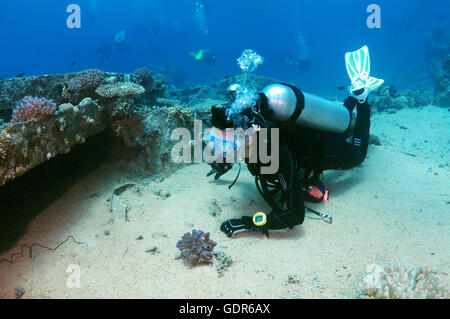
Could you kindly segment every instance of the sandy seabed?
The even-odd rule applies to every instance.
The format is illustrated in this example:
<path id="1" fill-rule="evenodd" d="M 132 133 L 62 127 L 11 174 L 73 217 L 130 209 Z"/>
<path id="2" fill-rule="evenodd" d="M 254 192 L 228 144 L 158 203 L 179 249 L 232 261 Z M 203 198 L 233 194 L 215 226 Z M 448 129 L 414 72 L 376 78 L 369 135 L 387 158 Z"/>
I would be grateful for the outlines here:
<path id="1" fill-rule="evenodd" d="M 449 286 L 450 246 L 449 216 L 450 210 L 449 180 L 450 151 L 450 112 L 445 108 L 429 106 L 419 109 L 405 109 L 393 114 L 373 115 L 372 132 L 381 138 L 383 146 L 371 145 L 365 162 L 360 167 L 347 171 L 329 171 L 324 174 L 325 183 L 330 190 L 330 200 L 324 204 L 309 206 L 334 217 L 331 225 L 309 215 L 303 224 L 291 230 L 273 231 L 268 239 L 260 233 L 242 233 L 229 240 L 218 228 L 224 220 L 269 209 L 258 193 L 251 174 L 244 168 L 237 183 L 230 191 L 227 187 L 237 175 L 237 166 L 217 182 L 204 176 L 210 168 L 204 164 L 191 165 L 160 181 L 136 176 L 126 169 L 127 163 L 106 163 L 73 186 L 70 190 L 44 210 L 29 224 L 27 233 L 11 250 L 2 254 L 0 258 L 8 258 L 24 244 L 38 243 L 54 247 L 71 235 L 82 245 L 69 240 L 53 252 L 35 247 L 33 258 L 23 257 L 16 259 L 16 264 L 0 263 L 0 298 L 15 298 L 15 287 L 24 287 L 24 298 L 355 298 L 360 295 L 367 266 L 373 263 L 383 265 L 394 264 L 429 267 L 441 273 L 445 284 Z M 219 276 L 216 263 L 190 268 L 177 258 L 179 252 L 175 245 L 183 233 L 199 228 L 210 233 L 217 245 L 214 251 L 222 252 L 233 259 L 233 263 Z M 111 212 L 111 195 L 115 187 L 125 181 L 137 183 L 141 187 L 129 188 L 120 196 L 129 204 L 128 222 L 120 212 Z M 67 283 L 72 273 L 66 272 L 71 264 L 80 268 L 80 288 L 68 288 Z M 216 217 L 208 213 L 213 198 L 223 210 Z"/>

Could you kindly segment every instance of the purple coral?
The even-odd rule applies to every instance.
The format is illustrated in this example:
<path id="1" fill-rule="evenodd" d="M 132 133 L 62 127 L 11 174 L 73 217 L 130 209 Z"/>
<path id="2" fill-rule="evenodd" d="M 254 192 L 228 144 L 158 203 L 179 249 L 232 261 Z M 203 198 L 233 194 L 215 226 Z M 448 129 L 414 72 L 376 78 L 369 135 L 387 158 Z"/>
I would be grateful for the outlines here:
<path id="1" fill-rule="evenodd" d="M 52 100 L 41 97 L 40 98 L 36 97 L 29 96 L 25 96 L 14 109 L 12 117 L 12 123 L 22 122 L 27 121 L 33 119 L 39 119 L 52 114 L 57 110 L 56 103 Z"/>
<path id="2" fill-rule="evenodd" d="M 68 88 L 69 91 L 81 91 L 83 90 L 94 89 L 103 84 L 105 77 L 104 72 L 94 69 L 90 69 L 92 70 L 87 70 L 82 72 L 75 77 L 69 81 Z"/>
<path id="3" fill-rule="evenodd" d="M 181 258 L 188 264 L 193 266 L 202 263 L 210 263 L 213 257 L 212 252 L 217 243 L 209 239 L 210 233 L 205 233 L 202 231 L 193 229 L 192 233 L 185 233 L 182 237 L 177 243 L 177 247 L 181 252 Z"/>

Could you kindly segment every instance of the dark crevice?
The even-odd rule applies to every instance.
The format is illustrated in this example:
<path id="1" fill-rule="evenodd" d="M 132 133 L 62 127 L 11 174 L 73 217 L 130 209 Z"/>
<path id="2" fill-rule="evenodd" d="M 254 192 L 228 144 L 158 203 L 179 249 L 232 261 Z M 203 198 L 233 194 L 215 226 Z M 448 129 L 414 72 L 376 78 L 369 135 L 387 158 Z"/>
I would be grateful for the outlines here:
<path id="1" fill-rule="evenodd" d="M 29 222 L 43 210 L 69 190 L 75 183 L 98 167 L 107 160 L 113 145 L 113 140 L 109 129 L 87 139 L 85 144 L 75 146 L 70 153 L 58 156 L 51 160 L 44 163 L 29 171 L 25 174 L 0 188 L 0 254 L 13 247 L 26 232 Z"/>

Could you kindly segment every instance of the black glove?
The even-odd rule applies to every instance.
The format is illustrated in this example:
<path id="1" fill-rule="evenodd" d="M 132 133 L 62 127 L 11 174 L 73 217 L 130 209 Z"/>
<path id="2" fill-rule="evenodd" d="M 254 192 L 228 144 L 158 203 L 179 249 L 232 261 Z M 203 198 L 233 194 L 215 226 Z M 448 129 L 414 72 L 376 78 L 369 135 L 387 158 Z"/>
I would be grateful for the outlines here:
<path id="1" fill-rule="evenodd" d="M 241 217 L 243 218 L 237 219 L 231 219 L 226 221 L 221 224 L 220 230 L 225 233 L 230 238 L 233 234 L 238 233 L 244 231 L 261 231 L 268 236 L 268 230 L 263 227 L 258 227 L 254 225 L 252 217 L 246 216 Z"/>
<path id="2" fill-rule="evenodd" d="M 212 162 L 214 163 L 210 164 L 212 168 L 210 172 L 206 175 L 208 177 L 215 173 L 215 175 L 214 179 L 216 180 L 218 179 L 227 172 L 233 167 L 233 164 L 231 163 L 220 163 Z"/>
<path id="3" fill-rule="evenodd" d="M 240 219 L 231 219 L 226 221 L 221 224 L 220 230 L 225 233 L 228 237 L 230 237 L 235 233 L 251 230 L 254 225 L 253 226 L 252 218 L 247 216 L 244 216 Z"/>

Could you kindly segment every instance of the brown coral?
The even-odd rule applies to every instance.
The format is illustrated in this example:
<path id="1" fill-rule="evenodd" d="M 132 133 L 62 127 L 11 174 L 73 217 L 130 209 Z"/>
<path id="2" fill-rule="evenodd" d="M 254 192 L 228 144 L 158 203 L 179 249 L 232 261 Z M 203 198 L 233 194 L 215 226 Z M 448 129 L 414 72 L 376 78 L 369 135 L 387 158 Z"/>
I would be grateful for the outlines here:
<path id="1" fill-rule="evenodd" d="M 68 91 L 73 91 L 77 92 L 85 90 L 89 90 L 94 89 L 101 85 L 104 81 L 105 73 L 99 70 L 94 69 L 90 69 L 80 73 L 68 83 Z"/>
<path id="2" fill-rule="evenodd" d="M 11 138 L 9 134 L 4 130 L 0 131 L 0 159 L 2 159 L 6 158 L 6 154 L 5 147 L 8 142 L 9 142 Z"/>
<path id="3" fill-rule="evenodd" d="M 97 88 L 95 92 L 99 95 L 106 98 L 123 97 L 134 97 L 141 94 L 145 93 L 145 88 L 139 85 L 132 83 L 122 82 L 118 82 L 120 83 L 103 85 Z"/>

